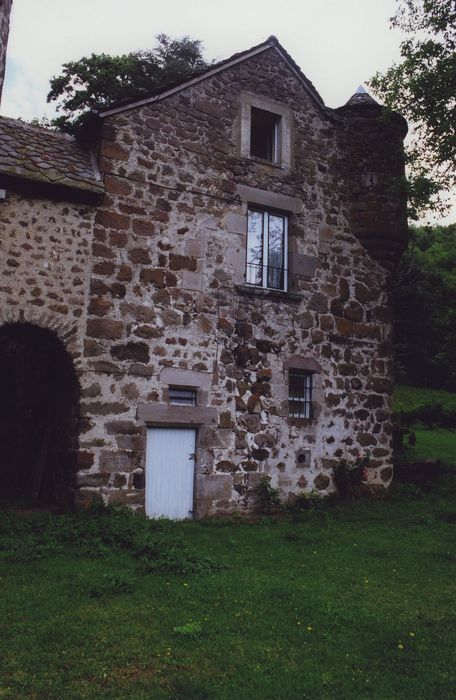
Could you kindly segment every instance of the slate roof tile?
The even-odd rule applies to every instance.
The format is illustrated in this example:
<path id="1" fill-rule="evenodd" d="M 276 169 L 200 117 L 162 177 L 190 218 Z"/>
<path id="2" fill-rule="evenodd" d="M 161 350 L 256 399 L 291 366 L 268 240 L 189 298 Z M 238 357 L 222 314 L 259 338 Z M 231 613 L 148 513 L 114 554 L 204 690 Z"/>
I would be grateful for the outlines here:
<path id="1" fill-rule="evenodd" d="M 93 165 L 89 152 L 82 147 L 77 140 L 70 136 L 54 132 L 38 127 L 34 127 L 22 121 L 0 116 L 0 175 L 9 175 L 43 183 L 56 184 L 79 190 L 103 193 L 103 185 Z"/>

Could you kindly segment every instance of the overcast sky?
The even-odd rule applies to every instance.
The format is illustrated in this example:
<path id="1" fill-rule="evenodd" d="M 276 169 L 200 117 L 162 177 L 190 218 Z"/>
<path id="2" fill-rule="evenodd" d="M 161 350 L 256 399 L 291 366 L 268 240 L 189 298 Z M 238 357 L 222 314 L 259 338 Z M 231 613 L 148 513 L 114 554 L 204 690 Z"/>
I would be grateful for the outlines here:
<path id="1" fill-rule="evenodd" d="M 6 80 L 2 103 L 2 113 L 8 116 L 28 118 L 53 113 L 52 106 L 45 104 L 50 77 L 59 73 L 62 64 L 94 52 L 116 54 L 153 47 L 156 34 L 164 32 L 174 37 L 189 36 L 203 41 L 206 58 L 219 60 L 252 46 L 274 34 L 313 83 L 327 104 L 332 107 L 341 106 L 353 93 L 359 84 L 366 80 L 377 70 L 384 70 L 399 56 L 400 33 L 390 30 L 388 20 L 394 12 L 396 0 L 100 0 L 14 0 L 7 61 Z"/>
<path id="2" fill-rule="evenodd" d="M 59 74 L 63 63 L 94 53 L 118 54 L 154 47 L 156 34 L 165 32 L 173 37 L 189 36 L 203 41 L 205 58 L 219 60 L 257 44 L 274 34 L 306 75 L 314 84 L 328 106 L 336 107 L 346 102 L 360 84 L 367 80 L 377 71 L 383 71 L 399 58 L 400 32 L 390 28 L 389 19 L 395 12 L 397 0 L 14 0 L 1 111 L 6 116 L 28 118 L 54 115 L 54 107 L 45 103 L 51 76 Z"/>

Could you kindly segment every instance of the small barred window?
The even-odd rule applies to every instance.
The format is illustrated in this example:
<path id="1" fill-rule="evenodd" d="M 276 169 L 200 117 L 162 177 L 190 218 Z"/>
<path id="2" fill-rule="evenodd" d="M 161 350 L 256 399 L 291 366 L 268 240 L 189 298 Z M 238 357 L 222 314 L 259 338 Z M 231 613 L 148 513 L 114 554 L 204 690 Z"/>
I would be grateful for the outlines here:
<path id="1" fill-rule="evenodd" d="M 196 400 L 197 396 L 197 390 L 192 388 L 171 386 L 169 388 L 169 403 L 175 405 L 185 405 L 196 406 L 197 402 Z"/>
<path id="2" fill-rule="evenodd" d="M 312 374 L 304 370 L 298 369 L 289 369 L 289 417 L 296 418 L 312 419 Z"/>

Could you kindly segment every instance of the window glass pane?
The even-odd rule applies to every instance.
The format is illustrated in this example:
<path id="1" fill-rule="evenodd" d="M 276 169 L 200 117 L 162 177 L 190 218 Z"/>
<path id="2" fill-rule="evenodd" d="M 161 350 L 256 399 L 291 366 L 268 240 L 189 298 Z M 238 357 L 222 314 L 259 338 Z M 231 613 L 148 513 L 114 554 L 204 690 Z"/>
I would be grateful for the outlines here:
<path id="1" fill-rule="evenodd" d="M 262 286 L 263 274 L 263 213 L 249 210 L 248 215 L 247 257 L 247 274 L 246 278 L 247 284 Z"/>
<path id="2" fill-rule="evenodd" d="M 285 235 L 284 217 L 269 214 L 269 229 L 268 274 L 268 287 L 278 289 L 284 289 L 284 233 Z"/>
<path id="3" fill-rule="evenodd" d="M 250 154 L 256 157 L 271 161 L 275 161 L 276 141 L 276 136 L 277 126 L 280 116 L 267 111 L 252 107 L 251 110 L 251 141 Z"/>
<path id="4" fill-rule="evenodd" d="M 173 387 L 169 386 L 169 403 L 175 405 L 196 405 L 196 389 L 187 388 L 183 387 Z"/>

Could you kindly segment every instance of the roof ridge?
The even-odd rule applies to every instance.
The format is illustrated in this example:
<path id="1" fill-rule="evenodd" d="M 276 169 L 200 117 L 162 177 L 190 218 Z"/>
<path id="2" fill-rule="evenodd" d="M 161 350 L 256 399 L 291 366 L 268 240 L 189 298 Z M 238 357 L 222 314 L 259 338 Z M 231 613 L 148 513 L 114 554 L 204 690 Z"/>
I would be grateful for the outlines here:
<path id="1" fill-rule="evenodd" d="M 303 84 L 311 96 L 323 110 L 327 109 L 322 98 L 312 83 L 304 74 L 301 69 L 283 47 L 275 35 L 270 35 L 267 39 L 246 50 L 236 53 L 225 59 L 211 64 L 205 69 L 188 74 L 178 81 L 167 84 L 144 96 L 139 96 L 130 100 L 112 104 L 108 107 L 102 107 L 91 111 L 102 117 L 131 109 L 165 97 L 194 82 L 198 82 L 213 73 L 222 70 L 226 66 L 239 61 L 273 47 L 278 52 Z"/>
<path id="2" fill-rule="evenodd" d="M 77 144 L 78 142 L 76 138 L 73 135 L 58 131 L 55 131 L 39 125 L 31 124 L 21 118 L 17 118 L 9 117 L 5 115 L 0 115 L 0 120 L 3 121 L 10 122 L 14 125 L 18 125 L 22 128 L 37 131 L 43 134 L 49 135 L 53 137 L 62 138 L 66 140 Z"/>

